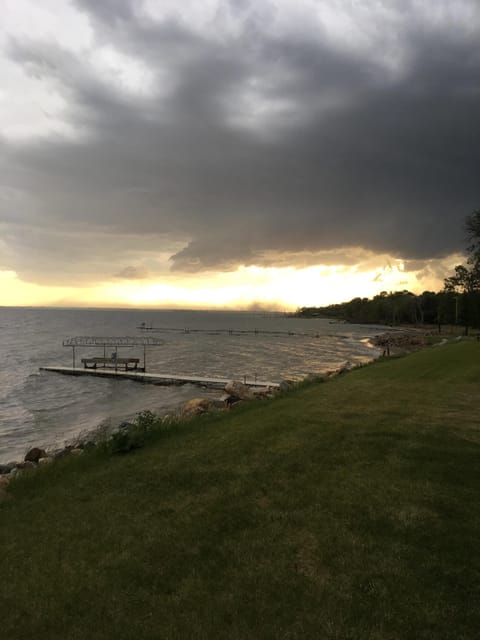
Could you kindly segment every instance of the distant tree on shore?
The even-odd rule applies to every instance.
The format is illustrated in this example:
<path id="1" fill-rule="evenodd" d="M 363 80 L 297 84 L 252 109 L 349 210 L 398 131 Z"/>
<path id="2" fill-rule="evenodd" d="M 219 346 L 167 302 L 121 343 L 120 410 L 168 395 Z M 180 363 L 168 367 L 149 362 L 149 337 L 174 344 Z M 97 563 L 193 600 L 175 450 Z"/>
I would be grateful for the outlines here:
<path id="1" fill-rule="evenodd" d="M 394 292 L 381 292 L 372 299 L 364 298 L 355 298 L 347 302 L 321 307 L 304 307 L 297 310 L 298 315 L 304 317 L 322 317 L 355 323 L 393 325 L 402 324 L 425 325 L 438 325 L 440 330 L 442 324 L 455 324 L 455 294 L 448 291 L 435 292 L 427 291 L 417 296 L 408 290 Z"/>
<path id="2" fill-rule="evenodd" d="M 298 315 L 306 317 L 320 317 L 364 324 L 384 324 L 388 325 L 405 324 L 421 325 L 426 324 L 453 324 L 455 316 L 454 310 L 455 306 L 454 294 L 446 292 L 435 293 L 431 291 L 424 291 L 420 296 L 405 290 L 389 292 L 383 291 L 370 300 L 369 298 L 355 298 L 347 302 L 329 305 L 325 307 L 303 307 L 297 311 Z"/>
<path id="3" fill-rule="evenodd" d="M 480 326 L 480 210 L 476 210 L 466 218 L 465 225 L 469 244 L 467 248 L 467 265 L 456 265 L 454 274 L 444 280 L 444 290 L 455 297 L 456 307 L 456 322 L 460 322 L 465 325 L 465 333 L 467 334 L 470 326 Z"/>
<path id="4" fill-rule="evenodd" d="M 427 325 L 436 324 L 440 333 L 442 325 L 460 324 L 465 326 L 466 335 L 470 327 L 480 327 L 480 209 L 467 216 L 465 223 L 468 238 L 467 257 L 467 265 L 456 265 L 454 274 L 444 280 L 444 289 L 439 292 L 424 291 L 420 296 L 406 290 L 388 293 L 384 291 L 370 299 L 357 297 L 348 302 L 320 307 L 303 307 L 297 310 L 297 315 L 305 317 L 321 317 L 357 323 L 370 323 L 390 325 L 402 324 Z"/>

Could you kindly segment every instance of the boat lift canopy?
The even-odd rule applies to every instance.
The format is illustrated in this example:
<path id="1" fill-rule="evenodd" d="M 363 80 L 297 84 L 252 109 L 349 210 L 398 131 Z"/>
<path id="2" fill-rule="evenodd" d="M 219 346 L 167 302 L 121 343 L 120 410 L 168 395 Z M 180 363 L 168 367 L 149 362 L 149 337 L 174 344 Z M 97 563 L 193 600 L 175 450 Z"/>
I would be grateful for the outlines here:
<path id="1" fill-rule="evenodd" d="M 63 347 L 72 347 L 72 355 L 73 367 L 75 370 L 75 356 L 77 347 L 103 347 L 104 360 L 106 357 L 106 347 L 114 349 L 115 355 L 118 348 L 139 346 L 143 348 L 144 363 L 143 370 L 146 371 L 146 351 L 147 347 L 163 346 L 165 340 L 149 336 L 147 337 L 123 336 L 77 336 L 63 340 Z"/>

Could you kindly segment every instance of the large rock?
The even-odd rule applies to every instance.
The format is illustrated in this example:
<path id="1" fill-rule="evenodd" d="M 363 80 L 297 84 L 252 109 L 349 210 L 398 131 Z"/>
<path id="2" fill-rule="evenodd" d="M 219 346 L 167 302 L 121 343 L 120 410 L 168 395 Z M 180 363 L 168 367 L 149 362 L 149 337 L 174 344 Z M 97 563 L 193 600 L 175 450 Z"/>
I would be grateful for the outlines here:
<path id="1" fill-rule="evenodd" d="M 36 465 L 33 461 L 29 460 L 24 460 L 26 461 L 20 462 L 16 465 L 16 469 L 21 470 L 23 470 L 32 469 L 36 467 Z"/>
<path id="2" fill-rule="evenodd" d="M 221 411 L 227 409 L 228 405 L 225 396 L 221 398 L 193 398 L 184 404 L 182 408 L 182 414 L 185 416 L 193 416 L 210 411 Z"/>
<path id="3" fill-rule="evenodd" d="M 282 380 L 279 385 L 279 388 L 278 386 L 280 392 L 286 392 L 294 388 L 295 384 L 292 380 Z"/>
<path id="4" fill-rule="evenodd" d="M 44 457 L 40 458 L 38 462 L 39 466 L 43 466 L 49 464 L 53 461 L 53 457 L 47 456 L 48 457 Z"/>
<path id="5" fill-rule="evenodd" d="M 308 382 L 312 383 L 323 382 L 325 377 L 320 374 L 310 373 L 304 378 L 304 382 Z"/>
<path id="6" fill-rule="evenodd" d="M 55 449 L 51 454 L 54 458 L 60 458 L 68 455 L 73 448 L 70 444 L 60 448 Z"/>
<path id="7" fill-rule="evenodd" d="M 261 387 L 255 388 L 251 390 L 254 397 L 257 398 L 266 398 L 271 397 L 275 394 L 274 391 L 275 390 L 270 387 L 266 386 L 267 387 Z"/>
<path id="8" fill-rule="evenodd" d="M 222 410 L 226 409 L 228 404 L 227 401 L 227 397 L 228 396 L 224 395 L 220 398 L 210 398 L 209 401 L 209 410 Z"/>
<path id="9" fill-rule="evenodd" d="M 344 374 L 348 372 L 353 368 L 353 364 L 349 361 L 346 361 L 338 370 L 338 375 L 340 375 Z"/>
<path id="10" fill-rule="evenodd" d="M 5 464 L 0 464 L 0 476 L 3 475 L 9 474 L 12 469 L 16 466 L 16 463 L 9 463 Z"/>
<path id="11" fill-rule="evenodd" d="M 30 449 L 25 456 L 24 461 L 27 462 L 38 463 L 39 458 L 45 457 L 47 456 L 46 451 L 37 447 L 33 447 L 35 448 Z"/>
<path id="12" fill-rule="evenodd" d="M 79 448 L 83 449 L 85 451 L 90 451 L 96 448 L 97 444 L 94 440 L 88 440 L 84 442 L 79 444 Z"/>
<path id="13" fill-rule="evenodd" d="M 251 389 L 246 385 L 239 381 L 229 381 L 225 386 L 225 390 L 228 394 L 237 398 L 241 400 L 249 400 L 255 397 Z"/>
<path id="14" fill-rule="evenodd" d="M 128 431 L 135 428 L 136 425 L 134 423 L 127 421 L 122 421 L 118 426 L 118 431 Z"/>
<path id="15" fill-rule="evenodd" d="M 205 398 L 194 398 L 185 403 L 183 407 L 183 413 L 186 415 L 198 415 L 204 413 L 208 411 L 210 407 L 209 399 Z"/>
<path id="16" fill-rule="evenodd" d="M 219 410 L 223 410 L 227 408 L 227 404 L 223 398 L 195 398 L 183 404 L 182 411 L 184 415 L 196 415 L 210 411 Z"/>

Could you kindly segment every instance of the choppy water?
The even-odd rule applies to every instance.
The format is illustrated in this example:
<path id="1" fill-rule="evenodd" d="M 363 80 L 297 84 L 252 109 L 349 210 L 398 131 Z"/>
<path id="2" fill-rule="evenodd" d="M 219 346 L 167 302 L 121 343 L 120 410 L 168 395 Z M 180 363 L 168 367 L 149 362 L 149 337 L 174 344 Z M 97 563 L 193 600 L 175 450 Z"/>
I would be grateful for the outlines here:
<path id="1" fill-rule="evenodd" d="M 266 380 L 299 379 L 312 372 L 321 372 L 339 366 L 347 360 L 356 363 L 368 361 L 377 355 L 366 339 L 380 331 L 379 327 L 332 324 L 326 320 L 271 316 L 242 312 L 219 312 L 85 309 L 41 309 L 0 307 L 0 462 L 20 458 L 29 447 L 35 445 L 56 446 L 106 420 L 113 422 L 132 417 L 142 409 L 164 412 L 191 398 L 208 393 L 192 386 L 166 387 L 139 384 L 133 381 L 64 376 L 39 370 L 40 365 L 71 365 L 71 349 L 62 347 L 62 339 L 79 335 L 106 336 L 142 335 L 138 327 L 142 322 L 159 327 L 198 329 L 248 329 L 292 331 L 297 335 L 212 335 L 208 333 L 177 333 L 151 334 L 166 340 L 163 346 L 148 351 L 148 370 L 152 372 L 243 379 L 244 376 Z M 78 357 L 103 354 L 98 350 L 85 348 L 79 351 Z M 143 355 L 132 350 L 122 350 L 121 355 Z"/>

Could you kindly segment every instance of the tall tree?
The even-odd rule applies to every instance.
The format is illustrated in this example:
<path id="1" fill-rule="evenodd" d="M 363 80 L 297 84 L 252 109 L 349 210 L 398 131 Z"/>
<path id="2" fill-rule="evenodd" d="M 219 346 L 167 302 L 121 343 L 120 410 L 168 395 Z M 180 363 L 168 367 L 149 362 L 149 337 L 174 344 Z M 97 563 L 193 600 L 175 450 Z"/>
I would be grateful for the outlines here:
<path id="1" fill-rule="evenodd" d="M 467 265 L 457 265 L 455 268 L 455 274 L 445 279 L 444 284 L 445 291 L 456 295 L 456 321 L 458 322 L 459 316 L 459 312 L 465 326 L 465 333 L 468 333 L 469 326 L 474 324 L 478 326 L 480 319 L 480 210 L 476 210 L 466 218 L 465 226 L 469 243 L 467 247 Z M 459 300 L 461 304 L 459 308 Z"/>
<path id="2" fill-rule="evenodd" d="M 475 211 L 467 217 L 465 224 L 469 241 L 468 252 L 469 256 L 468 260 L 469 264 L 475 265 L 478 269 L 480 262 L 480 209 Z"/>

